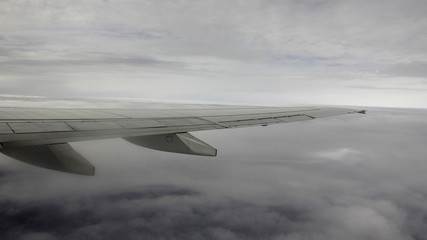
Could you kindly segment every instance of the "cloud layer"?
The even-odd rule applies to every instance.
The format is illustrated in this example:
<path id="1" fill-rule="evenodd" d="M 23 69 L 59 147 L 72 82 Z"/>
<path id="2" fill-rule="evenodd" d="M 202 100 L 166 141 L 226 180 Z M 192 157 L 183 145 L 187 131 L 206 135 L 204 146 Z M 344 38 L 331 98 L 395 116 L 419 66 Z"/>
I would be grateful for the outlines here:
<path id="1" fill-rule="evenodd" d="M 371 108 L 366 115 L 352 115 L 279 125 L 275 126 L 199 132 L 193 134 L 220 149 L 217 158 L 207 158 L 160 152 L 139 147 L 118 139 L 71 143 L 77 150 L 97 167 L 97 174 L 94 178 L 61 173 L 30 166 L 0 155 L 0 239 L 115 239 L 119 238 L 134 239 L 375 239 L 422 239 L 425 235 L 427 190 L 425 186 L 427 123 L 425 110 L 385 109 Z"/>
<path id="2" fill-rule="evenodd" d="M 6 0 L 0 2 L 0 97 L 2 106 L 139 108 L 176 107 L 176 102 L 159 104 L 147 99 L 175 99 L 198 103 L 242 103 L 256 105 L 328 104 L 401 107 L 427 107 L 427 33 L 426 0 L 355 1 L 320 0 L 310 1 L 287 0 L 215 1 L 42 1 Z M 138 147 L 119 139 L 75 143 L 71 144 L 97 167 L 97 176 L 88 178 L 39 169 L 0 155 L 0 239 L 119 239 L 316 239 L 401 239 L 416 240 L 424 238 L 427 215 L 426 162 L 427 113 L 423 110 L 371 108 L 367 116 L 348 116 L 262 128 L 194 133 L 220 150 L 218 158 L 205 158 L 158 152 Z M 129 102 L 84 97 L 140 98 Z M 18 99 L 12 95 L 35 95 L 55 97 Z M 194 103 L 185 107 L 201 108 Z"/>
<path id="3" fill-rule="evenodd" d="M 126 0 L 128 1 L 0 1 L 0 72 L 1 94 L 56 96 L 137 97 L 162 99 L 200 100 L 209 101 L 273 105 L 311 103 L 385 106 L 426 107 L 426 73 L 421 69 L 427 62 L 425 53 L 427 40 L 426 2 L 422 0 L 406 1 L 402 0 L 382 1 L 338 1 L 334 0 L 310 1 L 181 1 L 175 2 Z"/>

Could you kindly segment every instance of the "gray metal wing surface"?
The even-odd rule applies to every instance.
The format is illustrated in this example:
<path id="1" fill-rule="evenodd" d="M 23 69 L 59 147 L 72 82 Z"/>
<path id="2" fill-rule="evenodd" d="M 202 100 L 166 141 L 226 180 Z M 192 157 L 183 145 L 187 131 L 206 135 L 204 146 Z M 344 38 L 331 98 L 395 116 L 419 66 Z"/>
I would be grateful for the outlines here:
<path id="1" fill-rule="evenodd" d="M 141 146 L 164 151 L 207 156 L 215 156 L 217 152 L 213 147 L 189 134 L 188 132 L 195 131 L 266 125 L 308 120 L 351 113 L 364 113 L 366 111 L 342 108 L 317 107 L 275 108 L 258 107 L 260 108 L 190 109 L 71 109 L 49 108 L 0 108 L 0 152 L 14 158 L 31 164 L 50 169 L 86 175 L 94 175 L 94 167 L 78 153 L 72 149 L 68 142 L 114 138 L 123 138 L 130 142 Z"/>

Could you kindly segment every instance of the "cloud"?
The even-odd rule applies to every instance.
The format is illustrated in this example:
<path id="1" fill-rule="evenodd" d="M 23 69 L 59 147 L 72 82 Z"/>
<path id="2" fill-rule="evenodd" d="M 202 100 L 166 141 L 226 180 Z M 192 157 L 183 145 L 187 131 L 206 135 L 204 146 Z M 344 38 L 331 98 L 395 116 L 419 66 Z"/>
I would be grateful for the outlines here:
<path id="1" fill-rule="evenodd" d="M 427 63 L 425 62 L 411 62 L 409 63 L 405 63 L 395 64 L 389 67 L 384 70 L 385 73 L 393 75 L 406 76 L 423 78 L 427 78 Z"/>
<path id="2" fill-rule="evenodd" d="M 189 101 L 186 107 L 201 108 L 196 103 L 242 103 L 250 105 L 286 105 L 315 104 L 405 107 L 426 107 L 425 81 L 426 17 L 427 4 L 424 0 L 358 1 L 181 1 L 171 2 L 149 1 L 18 1 L 0 1 L 0 95 L 2 106 L 137 108 L 177 108 L 176 102 L 154 103 L 152 99 L 176 99 Z M 35 168 L 0 155 L 0 239 L 115 239 L 119 238 L 212 239 L 424 239 L 427 214 L 426 201 L 426 114 L 424 110 L 369 108 L 367 116 L 348 116 L 259 128 L 193 133 L 220 150 L 216 159 L 157 152 L 135 146 L 118 139 L 71 144 L 97 167 L 97 175 L 92 179 Z M 23 95 L 49 97 L 27 98 Z"/>
<path id="3" fill-rule="evenodd" d="M 103 57 L 91 59 L 77 59 L 73 60 L 69 59 L 61 60 L 63 59 L 41 60 L 16 60 L 8 62 L 3 62 L 5 69 L 12 66 L 29 65 L 36 67 L 41 67 L 64 66 L 73 66 L 78 65 L 76 66 L 99 65 L 121 65 L 119 64 L 128 65 L 136 65 L 141 67 L 147 65 L 152 65 L 169 64 L 171 67 L 175 63 L 158 61 L 153 59 L 138 57 L 125 57 L 127 58 L 117 57 L 103 56 Z"/>
<path id="4" fill-rule="evenodd" d="M 5 239 L 70 239 L 89 238 L 93 239 L 142 238 L 208 239 L 421 239 L 425 234 L 426 201 L 425 174 L 426 115 L 425 110 L 371 108 L 366 115 L 352 115 L 265 127 L 195 132 L 195 135 L 219 149 L 219 154 L 215 159 L 159 152 L 132 145 L 118 139 L 72 143 L 77 150 L 97 167 L 97 176 L 89 178 L 36 168 L 0 155 L 0 238 Z"/>
<path id="5" fill-rule="evenodd" d="M 22 240 L 54 240 L 55 238 L 51 235 L 47 233 L 34 232 L 36 233 L 30 233 L 20 237 L 19 239 Z"/>
<path id="6" fill-rule="evenodd" d="M 30 4 L 24 1 L 2 1 L 0 51 L 2 94 L 54 96 L 140 97 L 147 98 L 214 101 L 233 103 L 274 105 L 286 103 L 303 104 L 332 104 L 339 102 L 350 105 L 425 107 L 425 97 L 406 91 L 399 91 L 400 101 L 392 101 L 396 92 L 394 83 L 403 84 L 411 82 L 412 86 L 397 86 L 409 89 L 425 88 L 425 83 L 411 79 L 422 75 L 422 66 L 414 63 L 425 63 L 425 11 L 427 7 L 424 1 L 368 1 L 346 2 L 330 0 L 303 2 L 290 0 L 286 1 L 207 1 L 201 2 L 183 1 L 171 3 L 152 1 L 127 1 L 123 2 L 105 1 L 77 1 L 62 3 L 51 1 L 34 1 Z M 364 89 L 347 86 L 371 86 L 379 88 Z M 51 87 L 54 91 L 47 91 L 46 85 Z"/>
<path id="7" fill-rule="evenodd" d="M 352 88 L 360 89 L 373 90 L 381 90 L 386 91 L 390 90 L 402 92 L 400 91 L 415 91 L 426 92 L 427 90 L 427 88 L 412 87 L 380 87 L 364 85 L 352 85 L 347 87 Z"/>
<path id="8" fill-rule="evenodd" d="M 31 232 L 23 236 L 29 239 L 36 239 L 32 232 L 47 232 L 51 236 L 63 239 L 71 239 L 88 237 L 94 239 L 114 239 L 120 236 L 152 238 L 198 239 L 209 239 L 217 237 L 227 237 L 255 239 L 263 236 L 267 238 L 291 231 L 297 226 L 292 220 L 304 221 L 304 217 L 294 210 L 278 209 L 237 201 L 225 202 L 201 202 L 205 199 L 192 199 L 198 196 L 191 190 L 163 186 L 159 188 L 151 187 L 147 190 L 140 189 L 138 194 L 134 192 L 121 192 L 121 194 L 93 196 L 89 198 L 64 199 L 68 204 L 64 205 L 60 202 L 8 203 L 2 202 L 3 210 L 7 208 L 20 209 L 16 211 L 7 211 L 1 220 L 6 234 L 3 239 L 9 239 L 20 235 L 20 231 Z M 55 225 L 61 227 L 51 227 Z"/>
<path id="9" fill-rule="evenodd" d="M 347 148 L 342 148 L 340 149 L 328 150 L 320 152 L 315 153 L 314 156 L 317 157 L 328 159 L 336 161 L 346 161 L 347 159 L 351 159 L 351 156 L 359 153 L 359 151 Z"/>
<path id="10" fill-rule="evenodd" d="M 329 232 L 334 238 L 347 237 L 351 239 L 410 239 L 409 237 L 404 235 L 396 229 L 397 226 L 379 213 L 372 209 L 362 207 L 355 206 L 351 207 L 337 207 L 333 209 L 329 209 L 328 215 L 326 221 L 331 220 L 336 224 L 336 229 L 332 230 Z"/>

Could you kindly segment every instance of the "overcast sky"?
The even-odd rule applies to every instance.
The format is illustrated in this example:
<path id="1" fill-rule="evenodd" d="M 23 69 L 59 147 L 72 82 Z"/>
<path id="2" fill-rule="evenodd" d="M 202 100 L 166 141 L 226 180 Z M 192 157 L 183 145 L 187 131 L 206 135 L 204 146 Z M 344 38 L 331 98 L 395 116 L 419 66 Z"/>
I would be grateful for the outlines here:
<path id="1" fill-rule="evenodd" d="M 367 115 L 356 114 L 273 126 L 199 132 L 193 134 L 220 150 L 216 158 L 165 153 L 139 147 L 120 139 L 79 142 L 70 144 L 96 167 L 96 175 L 92 177 L 79 176 L 30 166 L 0 154 L 0 239 L 26 240 L 83 239 L 190 239 L 353 240 L 419 240 L 427 237 L 427 111 L 406 108 L 427 108 L 427 0 L 349 1 L 285 1 L 124 1 L 38 1 L 0 0 L 0 106 L 62 107 L 155 108 L 177 107 L 177 102 L 218 104 L 222 103 L 282 106 L 307 104 L 357 105 L 369 111 Z M 186 104 L 181 106 L 199 108 L 204 106 Z M 21 96 L 48 96 L 26 99 Z"/>
<path id="2" fill-rule="evenodd" d="M 142 1 L 132 0 L 110 1 L 38 1 L 2 0 L 0 4 L 0 94 L 72 97 L 128 97 L 266 105 L 333 104 L 403 107 L 427 107 L 427 2 L 423 0 L 358 0 L 352 1 L 324 0 L 301 1 L 297 0 L 193 1 Z"/>

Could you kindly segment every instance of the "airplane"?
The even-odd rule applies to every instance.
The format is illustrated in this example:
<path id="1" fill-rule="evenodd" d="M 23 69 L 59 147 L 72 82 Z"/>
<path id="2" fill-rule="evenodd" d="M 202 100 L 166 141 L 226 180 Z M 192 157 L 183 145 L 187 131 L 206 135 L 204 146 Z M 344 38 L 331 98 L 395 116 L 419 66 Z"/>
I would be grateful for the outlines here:
<path id="1" fill-rule="evenodd" d="M 0 152 L 10 157 L 39 167 L 76 174 L 92 176 L 95 174 L 95 167 L 68 144 L 68 142 L 115 138 L 122 138 L 129 142 L 144 147 L 169 152 L 206 156 L 217 156 L 217 149 L 190 134 L 191 131 L 201 131 L 215 129 L 225 129 L 241 127 L 259 126 L 309 120 L 345 114 L 357 113 L 366 114 L 365 110 L 330 107 L 274 107 L 189 109 L 86 109 L 64 108 L 24 108 L 0 107 Z"/>

